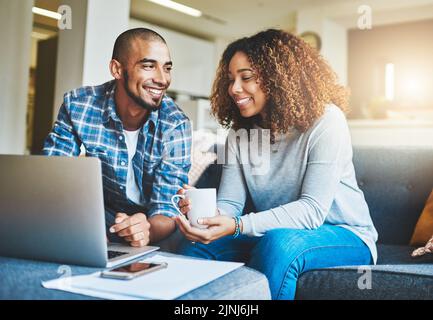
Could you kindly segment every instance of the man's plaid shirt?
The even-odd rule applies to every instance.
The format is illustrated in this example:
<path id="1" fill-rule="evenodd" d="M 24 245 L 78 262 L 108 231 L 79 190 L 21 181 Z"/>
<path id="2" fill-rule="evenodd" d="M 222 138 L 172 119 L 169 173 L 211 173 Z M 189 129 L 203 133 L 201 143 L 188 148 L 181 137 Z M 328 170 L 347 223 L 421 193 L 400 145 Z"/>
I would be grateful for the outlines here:
<path id="1" fill-rule="evenodd" d="M 184 183 L 188 183 L 188 174 L 191 164 L 191 128 L 189 120 L 177 106 L 171 98 L 165 96 L 159 110 L 150 112 L 148 119 L 139 132 L 136 154 L 133 159 L 133 166 L 136 182 L 140 191 L 140 206 L 127 199 L 126 192 L 126 185 L 128 166 L 128 154 L 121 120 L 116 113 L 114 96 L 115 82 L 111 81 L 99 86 L 83 87 L 66 93 L 56 121 L 44 144 L 43 153 L 50 156 L 79 156 L 82 144 L 87 156 L 100 158 L 102 169 L 107 226 L 113 225 L 115 213 L 122 212 L 129 214 L 140 212 L 146 213 L 148 217 L 157 214 L 168 216 L 176 215 L 177 211 L 172 207 L 170 199 Z"/>

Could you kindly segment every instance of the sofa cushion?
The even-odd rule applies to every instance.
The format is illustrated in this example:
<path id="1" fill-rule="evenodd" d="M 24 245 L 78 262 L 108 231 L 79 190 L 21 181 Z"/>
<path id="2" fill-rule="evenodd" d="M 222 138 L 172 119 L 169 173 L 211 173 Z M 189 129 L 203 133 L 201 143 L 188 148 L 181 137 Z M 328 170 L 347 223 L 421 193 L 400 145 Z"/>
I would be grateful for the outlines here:
<path id="1" fill-rule="evenodd" d="M 405 245 L 409 244 L 416 223 L 423 209 L 425 202 L 433 187 L 433 148 L 391 147 L 354 147 L 354 154 L 353 158 L 358 184 L 364 194 L 369 207 L 372 219 L 379 235 L 378 243 L 398 245 Z"/>
<path id="2" fill-rule="evenodd" d="M 371 289 L 360 289 L 357 282 L 362 281 L 361 277 L 366 277 L 365 266 L 361 269 L 357 266 L 339 267 L 308 271 L 299 278 L 296 296 L 296 299 L 433 299 L 433 257 L 430 255 L 415 259 L 410 256 L 410 252 L 415 248 L 408 246 L 378 245 L 378 250 L 379 256 L 378 265 L 370 266 L 371 270 Z"/>
<path id="3" fill-rule="evenodd" d="M 433 233 L 433 191 L 427 200 L 426 204 L 417 223 L 413 234 L 409 245 L 418 246 L 425 245 L 430 238 L 432 237 Z"/>
<path id="4" fill-rule="evenodd" d="M 196 184 L 197 189 L 198 188 L 219 188 L 219 183 L 221 178 L 222 170 L 222 165 L 220 164 L 214 164 L 216 163 L 212 164 L 206 169 L 198 180 Z"/>

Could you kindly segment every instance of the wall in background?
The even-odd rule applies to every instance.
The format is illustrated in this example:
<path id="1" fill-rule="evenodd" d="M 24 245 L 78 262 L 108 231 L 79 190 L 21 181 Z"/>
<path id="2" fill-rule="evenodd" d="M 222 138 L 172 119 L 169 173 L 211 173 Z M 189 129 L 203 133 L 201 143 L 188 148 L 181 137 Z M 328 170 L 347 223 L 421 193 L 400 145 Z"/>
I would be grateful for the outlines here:
<path id="1" fill-rule="evenodd" d="M 0 37 L 1 41 L 0 52 L 0 121 L 0 153 L 17 154 L 21 154 L 25 152 L 26 139 L 26 125 L 27 97 L 29 82 L 29 73 L 31 40 L 32 22 L 32 12 L 33 0 L 12 1 L 8 0 L 0 0 Z"/>
<path id="2" fill-rule="evenodd" d="M 120 33 L 128 29 L 129 13 L 129 0 L 63 0 L 62 3 L 70 6 L 72 10 L 72 30 L 59 30 L 58 57 L 56 75 L 56 88 L 54 108 L 54 117 L 56 118 L 63 99 L 64 93 L 79 87 L 89 85 L 98 85 L 103 83 L 112 79 L 109 69 L 109 63 L 111 59 L 113 47 L 115 40 Z"/>
<path id="3" fill-rule="evenodd" d="M 394 63 L 395 83 L 395 98 L 389 107 L 405 110 L 412 109 L 433 108 L 433 83 L 432 79 L 433 69 L 433 20 L 423 21 L 376 27 L 370 30 L 350 30 L 348 37 L 348 77 L 351 94 L 352 117 L 362 117 L 367 109 L 375 108 L 375 103 L 384 96 L 385 88 L 385 63 Z"/>
<path id="4" fill-rule="evenodd" d="M 130 19 L 129 28 L 146 27 L 151 29 L 161 34 L 165 39 L 169 48 L 173 63 L 172 80 L 169 90 L 192 95 L 207 97 L 210 93 L 212 83 L 216 68 L 215 57 L 216 49 L 213 42 L 197 38 L 138 20 L 134 19 Z"/>
<path id="5" fill-rule="evenodd" d="M 333 20 L 326 16 L 322 8 L 314 8 L 310 8 L 297 11 L 297 18 L 296 31 L 298 35 L 306 31 L 312 31 L 316 33 L 320 36 L 322 44 L 321 55 L 326 59 L 337 75 L 340 83 L 347 86 L 347 29 L 346 27 L 335 22 Z"/>
<path id="6" fill-rule="evenodd" d="M 372 121 L 359 119 L 360 120 L 349 120 L 349 127 L 353 146 L 375 146 L 379 147 L 386 146 L 399 146 L 424 147 L 433 148 L 433 122 L 417 120 L 416 121 L 384 120 L 376 120 Z"/>

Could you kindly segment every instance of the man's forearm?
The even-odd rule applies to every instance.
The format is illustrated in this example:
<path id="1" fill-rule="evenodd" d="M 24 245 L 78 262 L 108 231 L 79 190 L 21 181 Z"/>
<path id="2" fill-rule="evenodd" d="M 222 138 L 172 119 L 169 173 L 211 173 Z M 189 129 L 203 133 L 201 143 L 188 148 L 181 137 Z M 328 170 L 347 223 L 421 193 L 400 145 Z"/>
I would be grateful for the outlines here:
<path id="1" fill-rule="evenodd" d="M 169 236 L 169 235 L 175 231 L 175 222 L 171 219 L 167 217 L 160 214 L 157 214 L 148 219 L 148 221 L 151 225 L 150 230 L 150 243 L 153 244 L 162 240 Z"/>

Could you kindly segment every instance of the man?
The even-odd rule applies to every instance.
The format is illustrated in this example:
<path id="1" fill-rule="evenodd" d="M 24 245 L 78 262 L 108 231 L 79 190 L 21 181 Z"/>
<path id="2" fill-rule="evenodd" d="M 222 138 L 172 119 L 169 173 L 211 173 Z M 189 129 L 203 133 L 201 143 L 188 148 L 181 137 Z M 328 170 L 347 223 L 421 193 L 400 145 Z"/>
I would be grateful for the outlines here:
<path id="1" fill-rule="evenodd" d="M 83 145 L 87 156 L 97 157 L 101 160 L 102 168 L 107 227 L 110 240 L 115 241 L 122 238 L 132 246 L 139 247 L 162 240 L 175 230 L 175 223 L 169 218 L 177 214 L 171 204 L 170 199 L 183 184 L 187 183 L 187 175 L 190 168 L 191 128 L 188 118 L 165 93 L 170 84 L 172 63 L 166 42 L 157 32 L 143 28 L 136 28 L 122 33 L 115 42 L 110 68 L 114 80 L 95 87 L 83 87 L 66 93 L 57 120 L 44 145 L 43 154 L 51 156 L 78 156 Z"/>

